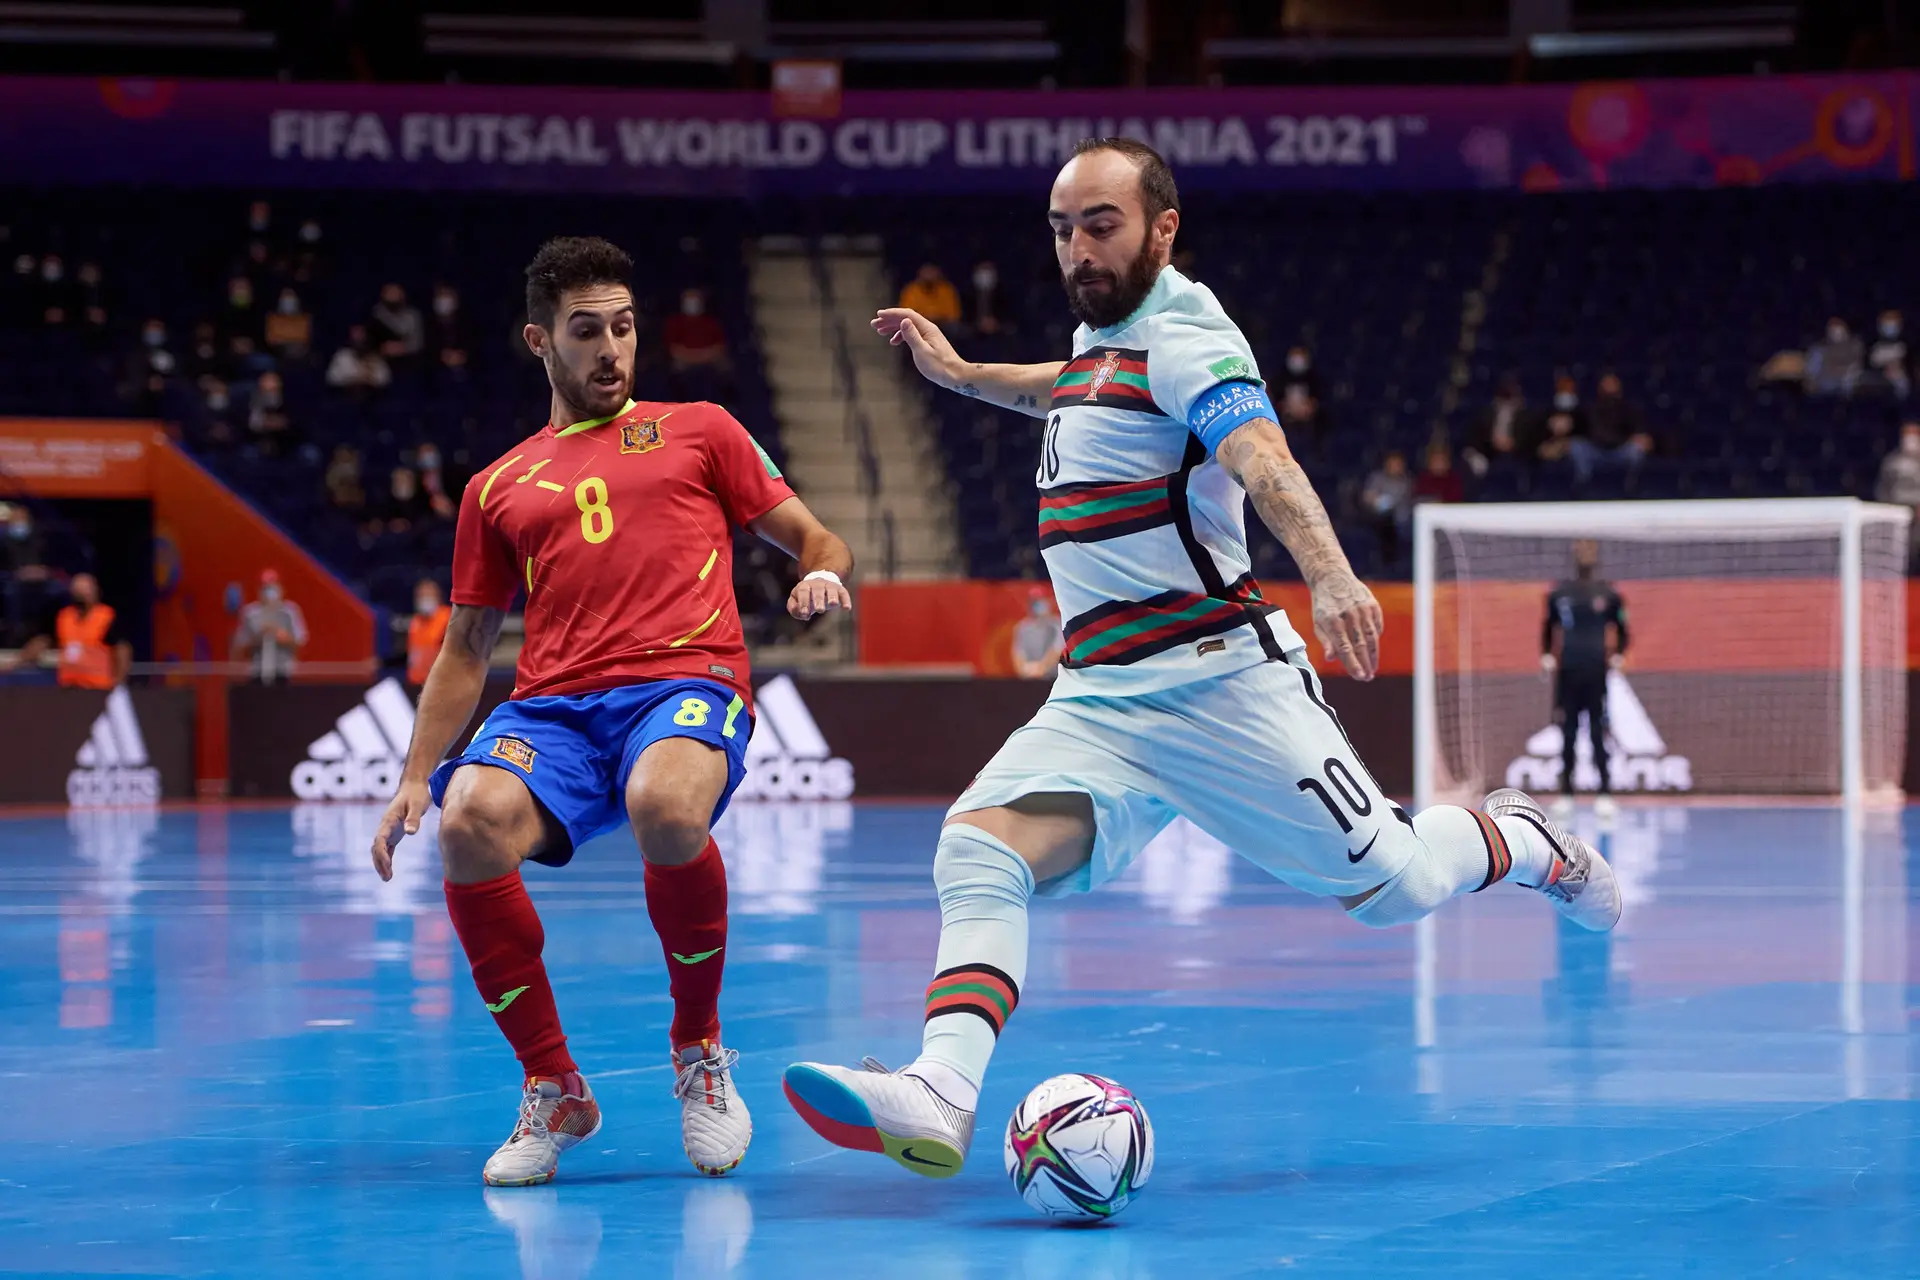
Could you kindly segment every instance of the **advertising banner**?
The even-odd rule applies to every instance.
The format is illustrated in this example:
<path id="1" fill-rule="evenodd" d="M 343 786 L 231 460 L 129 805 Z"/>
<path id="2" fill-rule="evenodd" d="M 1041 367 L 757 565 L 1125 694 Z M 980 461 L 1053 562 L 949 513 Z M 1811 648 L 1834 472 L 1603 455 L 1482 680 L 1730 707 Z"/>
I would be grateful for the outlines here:
<path id="1" fill-rule="evenodd" d="M 18 742 L 6 769 L 0 771 L 0 803 L 69 804 L 75 807 L 150 805 L 164 799 L 185 799 L 193 797 L 194 698 L 190 688 L 83 690 L 46 685 L 0 685 L 0 723 L 23 732 L 31 725 L 31 743 Z"/>
<path id="2" fill-rule="evenodd" d="M 1743 185 L 1761 182 L 1913 177 L 1913 75 L 1885 74 L 1450 88 L 1291 87 L 1266 89 L 1010 92 L 845 92 L 823 119 L 777 111 L 773 95 L 461 86 L 385 86 L 22 77 L 0 80 L 0 181 L 520 190 L 705 195 L 1039 190 L 1081 137 L 1123 133 L 1155 144 L 1190 189 L 1427 188 L 1531 189 Z"/>

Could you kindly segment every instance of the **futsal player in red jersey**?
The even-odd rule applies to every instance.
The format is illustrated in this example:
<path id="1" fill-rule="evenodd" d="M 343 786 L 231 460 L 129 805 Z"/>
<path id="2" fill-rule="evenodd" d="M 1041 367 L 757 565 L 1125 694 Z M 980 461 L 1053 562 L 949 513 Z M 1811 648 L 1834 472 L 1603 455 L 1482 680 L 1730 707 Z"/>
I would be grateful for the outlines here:
<path id="1" fill-rule="evenodd" d="M 739 1164 L 752 1134 L 749 1114 L 729 1076 L 739 1054 L 721 1044 L 717 1004 L 727 943 L 727 886 L 721 855 L 708 831 L 743 777 L 752 715 L 747 652 L 732 592 L 731 528 L 744 527 L 797 558 L 804 576 L 787 603 L 796 619 L 849 607 L 850 552 L 793 494 L 774 464 L 735 419 L 714 404 L 636 404 L 630 397 L 636 344 L 628 256 L 603 239 L 558 238 L 544 245 L 527 270 L 528 346 L 544 362 L 552 388 L 550 424 L 477 474 L 464 491 L 456 532 L 451 622 L 424 687 L 402 780 L 372 846 L 373 865 L 390 879 L 396 844 L 417 829 L 430 801 L 444 808 L 439 834 L 449 912 L 483 1000 L 518 1056 L 525 1078 L 518 1122 L 482 1172 L 492 1186 L 532 1185 L 552 1180 L 560 1153 L 599 1131 L 601 1112 L 567 1045 L 542 957 L 544 930 L 519 875 L 524 860 L 564 866 L 581 843 L 630 821 L 644 858 L 646 905 L 665 954 L 673 1006 L 670 1040 L 685 1152 L 701 1172 L 721 1175 Z M 525 632 L 512 699 L 494 710 L 461 755 L 442 761 L 477 707 L 503 617 L 520 591 L 526 591 Z"/>

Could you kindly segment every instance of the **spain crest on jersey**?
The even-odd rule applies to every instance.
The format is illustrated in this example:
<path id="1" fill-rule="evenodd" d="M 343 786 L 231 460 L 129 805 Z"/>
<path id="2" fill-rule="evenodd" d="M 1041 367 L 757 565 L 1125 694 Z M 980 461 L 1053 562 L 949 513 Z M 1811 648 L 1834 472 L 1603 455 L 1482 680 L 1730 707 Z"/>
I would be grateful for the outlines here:
<path id="1" fill-rule="evenodd" d="M 1109 350 L 1095 366 L 1088 382 L 1086 395 L 1089 400 L 1098 396 L 1102 388 L 1112 381 L 1120 369 L 1121 357 L 1119 351 Z"/>
<path id="2" fill-rule="evenodd" d="M 648 418 L 621 424 L 621 454 L 642 454 L 660 448 L 664 443 L 661 425 L 666 415 L 655 418 Z"/>

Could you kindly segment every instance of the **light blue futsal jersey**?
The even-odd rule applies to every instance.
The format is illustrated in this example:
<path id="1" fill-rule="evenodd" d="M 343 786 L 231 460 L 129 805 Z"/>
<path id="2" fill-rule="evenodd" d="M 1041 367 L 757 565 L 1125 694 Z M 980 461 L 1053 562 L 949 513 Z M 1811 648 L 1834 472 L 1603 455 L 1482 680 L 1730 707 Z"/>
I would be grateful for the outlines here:
<path id="1" fill-rule="evenodd" d="M 1147 694 L 1274 660 L 1302 644 L 1281 611 L 1260 599 L 1245 541 L 1245 490 L 1213 459 L 1212 450 L 1245 420 L 1271 414 L 1249 346 L 1210 290 L 1168 266 L 1133 316 L 1113 328 L 1076 330 L 1073 355 L 1053 389 L 1037 482 L 1040 491 L 1039 540 L 1065 623 L 1065 652 L 1053 698 Z"/>
<path id="2" fill-rule="evenodd" d="M 1133 316 L 1106 330 L 1080 328 L 1051 398 L 1040 470 L 1040 542 L 1065 621 L 1065 657 L 1048 703 L 1000 749 L 950 810 L 950 816 L 1005 805 L 1037 793 L 1082 792 L 1092 801 L 1097 839 L 1087 865 L 1039 888 L 1044 894 L 1091 888 L 1118 874 L 1175 816 L 1183 816 L 1271 873 L 1311 893 L 1354 895 L 1383 884 L 1408 865 L 1417 843 L 1410 820 L 1379 788 L 1353 751 L 1285 614 L 1259 598 L 1245 542 L 1245 490 L 1213 459 L 1213 451 L 1239 425 L 1272 414 L 1247 343 L 1209 290 L 1167 267 Z"/>

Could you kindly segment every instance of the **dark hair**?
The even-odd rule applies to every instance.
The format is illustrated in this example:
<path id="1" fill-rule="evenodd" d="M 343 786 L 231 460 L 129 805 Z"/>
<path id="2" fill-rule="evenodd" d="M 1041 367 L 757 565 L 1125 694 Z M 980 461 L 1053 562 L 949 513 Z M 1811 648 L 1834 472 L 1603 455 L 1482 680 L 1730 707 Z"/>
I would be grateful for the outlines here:
<path id="1" fill-rule="evenodd" d="M 1132 160 L 1138 173 L 1140 195 L 1145 216 L 1150 222 L 1166 210 L 1180 211 L 1180 199 L 1172 172 L 1162 156 L 1149 144 L 1125 137 L 1095 137 L 1081 140 L 1072 152 L 1075 158 L 1099 151 L 1112 151 Z"/>
<path id="2" fill-rule="evenodd" d="M 629 255 L 605 239 L 594 237 L 557 237 L 544 243 L 526 269 L 528 321 L 543 328 L 552 329 L 561 298 L 566 292 L 601 284 L 613 284 L 628 288 L 632 262 Z"/>

